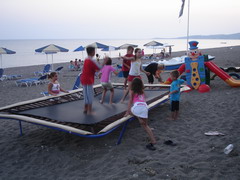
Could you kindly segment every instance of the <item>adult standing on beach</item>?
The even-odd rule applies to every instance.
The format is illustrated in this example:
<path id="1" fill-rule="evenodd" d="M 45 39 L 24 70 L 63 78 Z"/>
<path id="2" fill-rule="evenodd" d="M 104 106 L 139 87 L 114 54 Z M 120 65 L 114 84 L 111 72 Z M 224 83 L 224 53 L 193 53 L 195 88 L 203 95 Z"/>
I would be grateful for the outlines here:
<path id="1" fill-rule="evenodd" d="M 125 56 L 121 58 L 126 59 L 131 61 L 131 63 L 130 69 L 129 73 L 127 81 L 128 81 L 128 87 L 126 91 L 125 90 L 124 95 L 122 99 L 121 98 L 121 102 L 124 102 L 125 99 L 128 94 L 130 89 L 131 89 L 131 82 L 132 82 L 135 77 L 136 79 L 136 77 L 141 79 L 140 73 L 143 72 L 147 75 L 151 74 L 150 73 L 145 71 L 144 69 L 143 71 L 141 58 L 142 56 L 142 52 L 140 48 L 136 48 L 135 51 L 135 56 L 133 57 L 127 57 Z"/>
<path id="2" fill-rule="evenodd" d="M 98 72 L 105 63 L 105 60 L 102 65 L 102 66 L 96 62 L 93 58 L 95 55 L 95 48 L 91 46 L 88 46 L 86 49 L 88 57 L 85 59 L 82 71 L 81 77 L 81 81 L 83 88 L 84 104 L 85 102 L 84 110 L 83 112 L 88 114 L 92 114 L 92 110 L 93 96 L 94 92 L 93 91 L 94 77 L 96 72 Z"/>
<path id="3" fill-rule="evenodd" d="M 145 71 L 149 72 L 151 74 L 147 75 L 148 81 L 149 84 L 153 84 L 154 80 L 154 76 L 160 83 L 163 83 L 163 81 L 160 74 L 161 74 L 162 70 L 165 68 L 164 64 L 160 63 L 161 64 L 155 63 L 150 63 L 145 69 Z"/>
<path id="4" fill-rule="evenodd" d="M 127 83 L 128 79 L 129 72 L 131 64 L 131 60 L 125 59 L 123 59 L 122 67 L 123 77 L 125 78 L 124 81 L 124 89 L 126 90 Z M 126 53 L 125 57 L 130 57 L 128 58 L 134 57 L 133 53 L 134 49 L 133 46 L 128 46 L 127 51 L 127 55 Z"/>

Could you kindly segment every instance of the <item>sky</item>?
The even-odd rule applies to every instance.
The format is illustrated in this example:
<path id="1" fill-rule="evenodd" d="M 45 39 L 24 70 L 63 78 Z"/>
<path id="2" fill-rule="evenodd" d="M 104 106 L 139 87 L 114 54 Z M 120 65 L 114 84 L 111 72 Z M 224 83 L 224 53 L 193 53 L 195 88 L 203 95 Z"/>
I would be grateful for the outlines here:
<path id="1" fill-rule="evenodd" d="M 0 30 L 0 39 L 133 39 L 156 38 L 170 38 L 186 36 L 187 32 L 187 28 L 188 0 L 186 0 L 183 16 L 178 18 L 179 12 L 181 8 L 182 0 L 40 0 L 0 0 L 0 13 L 1 17 Z M 240 25 L 239 21 L 240 15 L 240 0 L 190 0 L 190 14 L 189 29 L 190 35 L 202 35 L 225 34 L 240 33 Z"/>

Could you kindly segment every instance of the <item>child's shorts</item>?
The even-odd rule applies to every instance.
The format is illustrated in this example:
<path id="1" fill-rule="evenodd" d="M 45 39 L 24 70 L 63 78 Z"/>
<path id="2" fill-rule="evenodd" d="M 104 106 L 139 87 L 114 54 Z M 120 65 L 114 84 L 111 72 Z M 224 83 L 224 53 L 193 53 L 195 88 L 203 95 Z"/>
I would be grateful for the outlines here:
<path id="1" fill-rule="evenodd" d="M 123 75 L 124 78 L 128 78 L 129 72 L 130 71 L 122 71 Z"/>
<path id="2" fill-rule="evenodd" d="M 112 83 L 110 82 L 101 82 L 101 84 L 103 88 L 108 90 L 113 89 Z"/>
<path id="3" fill-rule="evenodd" d="M 132 111 L 133 115 L 141 118 L 148 118 L 148 108 L 146 103 L 144 102 L 138 102 L 134 103 L 134 104 L 132 108 L 131 109 L 131 113 Z"/>
<path id="4" fill-rule="evenodd" d="M 179 111 L 179 101 L 171 101 L 171 111 Z"/>
<path id="5" fill-rule="evenodd" d="M 135 76 L 129 75 L 128 77 L 128 81 L 131 82 L 132 82 L 134 78 L 138 78 L 141 79 L 141 76 Z"/>

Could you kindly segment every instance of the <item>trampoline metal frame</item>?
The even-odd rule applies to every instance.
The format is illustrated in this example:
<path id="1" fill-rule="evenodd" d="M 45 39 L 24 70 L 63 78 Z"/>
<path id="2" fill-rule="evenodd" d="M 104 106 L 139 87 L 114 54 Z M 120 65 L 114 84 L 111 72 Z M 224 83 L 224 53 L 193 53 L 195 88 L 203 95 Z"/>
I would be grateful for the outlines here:
<path id="1" fill-rule="evenodd" d="M 19 121 L 19 124 L 20 136 L 23 136 L 23 132 L 22 121 L 28 123 L 36 125 L 38 125 L 52 129 L 76 135 L 82 137 L 93 138 L 97 138 L 102 137 L 109 134 L 121 126 L 122 126 L 122 129 L 120 133 L 116 145 L 120 144 L 124 134 L 127 128 L 128 123 L 135 119 L 135 117 L 130 115 L 129 115 L 126 117 L 121 118 L 120 120 L 123 120 L 123 122 L 121 122 L 115 126 L 108 130 L 104 132 L 100 132 L 99 134 L 82 134 L 69 130 L 64 129 L 59 127 L 56 127 L 48 125 L 38 123 L 34 122 L 29 122 L 26 120 L 24 120 L 24 117 L 20 115 L 15 115 L 9 114 L 11 115 L 5 114 L 0 114 L 0 119 L 8 119 L 15 120 Z M 168 95 L 165 95 L 160 99 L 156 101 L 155 101 L 148 105 L 150 111 L 151 108 L 152 109 L 161 104 L 164 103 L 169 100 Z M 189 87 L 185 86 L 182 86 L 181 91 L 185 91 L 189 90 Z M 117 86 L 121 86 L 123 84 L 119 83 L 114 84 Z M 150 85 L 149 87 L 154 87 L 154 85 Z M 162 87 L 169 87 L 169 85 L 165 86 L 165 85 Z M 99 85 L 96 85 L 96 87 L 99 87 Z M 60 126 L 65 126 L 63 125 L 57 125 Z M 156 87 L 160 87 L 159 85 Z M 70 129 L 73 127 L 69 127 Z"/>

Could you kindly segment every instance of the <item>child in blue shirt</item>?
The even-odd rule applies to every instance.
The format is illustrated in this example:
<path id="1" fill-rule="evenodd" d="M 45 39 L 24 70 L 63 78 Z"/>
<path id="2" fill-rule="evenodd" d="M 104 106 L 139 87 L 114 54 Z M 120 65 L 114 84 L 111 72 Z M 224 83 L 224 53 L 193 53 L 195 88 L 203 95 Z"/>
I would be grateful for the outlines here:
<path id="1" fill-rule="evenodd" d="M 172 81 L 170 89 L 169 98 L 170 96 L 171 106 L 171 119 L 173 120 L 177 120 L 179 112 L 179 108 L 180 92 L 180 87 L 182 83 L 183 85 L 184 81 L 185 80 L 179 79 L 178 80 L 179 74 L 180 73 L 176 70 L 170 73 L 170 78 L 171 76 Z"/>

